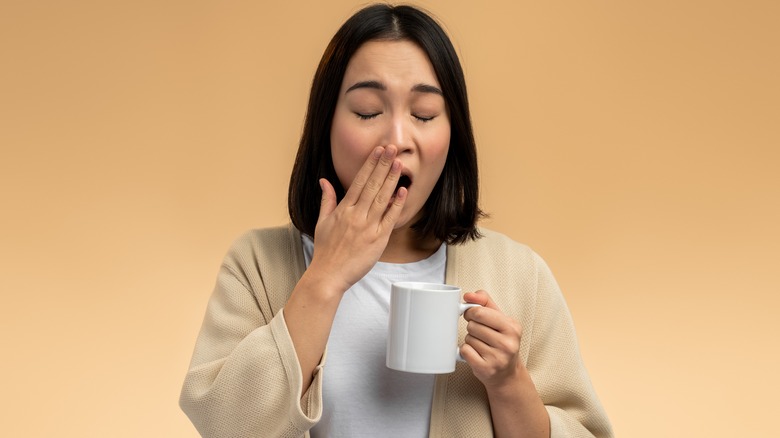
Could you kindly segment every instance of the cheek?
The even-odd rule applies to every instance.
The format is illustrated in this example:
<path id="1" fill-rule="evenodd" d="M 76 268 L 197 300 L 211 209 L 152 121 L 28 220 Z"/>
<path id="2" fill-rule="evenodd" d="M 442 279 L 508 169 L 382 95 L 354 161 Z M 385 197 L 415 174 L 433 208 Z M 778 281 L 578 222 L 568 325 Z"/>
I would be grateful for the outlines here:
<path id="1" fill-rule="evenodd" d="M 370 152 L 369 148 L 365 146 L 371 142 L 366 141 L 365 136 L 361 134 L 360 130 L 354 129 L 350 129 L 349 125 L 338 117 L 334 118 L 334 120 L 331 131 L 331 151 L 334 168 L 341 184 L 345 190 L 349 188 L 355 176 Z"/>
<path id="2" fill-rule="evenodd" d="M 420 173 L 418 191 L 413 190 L 409 193 L 412 193 L 416 203 L 424 203 L 431 194 L 434 187 L 441 176 L 446 163 L 450 144 L 450 133 L 449 124 L 435 131 L 431 131 L 425 137 L 422 142 L 425 146 L 420 148 L 420 169 L 424 171 Z"/>
<path id="3" fill-rule="evenodd" d="M 444 167 L 449 150 L 450 142 L 450 129 L 448 125 L 432 135 L 428 144 L 430 145 L 429 152 L 430 165 L 437 169 L 439 174 L 440 174 Z"/>

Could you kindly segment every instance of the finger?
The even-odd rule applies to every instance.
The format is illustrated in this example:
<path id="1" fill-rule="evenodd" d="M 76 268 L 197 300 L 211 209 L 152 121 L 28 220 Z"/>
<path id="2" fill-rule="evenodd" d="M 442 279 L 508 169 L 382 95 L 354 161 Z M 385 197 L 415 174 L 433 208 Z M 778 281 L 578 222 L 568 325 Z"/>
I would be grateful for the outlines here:
<path id="1" fill-rule="evenodd" d="M 328 215 L 333 212 L 336 207 L 337 203 L 337 199 L 336 195 L 335 190 L 328 180 L 322 177 L 319 181 L 322 192 L 322 196 L 320 209 L 318 218 L 318 222 Z"/>
<path id="2" fill-rule="evenodd" d="M 372 219 L 379 218 L 387 211 L 394 192 L 397 186 L 403 168 L 403 164 L 397 158 L 391 163 L 390 171 L 386 177 L 381 188 L 375 197 L 374 201 L 369 209 L 368 217 Z"/>
<path id="3" fill-rule="evenodd" d="M 493 309 L 500 310 L 499 308 L 486 291 L 482 290 L 478 290 L 474 292 L 465 293 L 463 297 L 465 302 L 470 303 L 475 303 L 485 307 Z"/>
<path id="4" fill-rule="evenodd" d="M 384 148 L 380 146 L 374 149 L 356 175 L 346 193 L 342 201 L 347 205 L 355 205 L 358 201 L 365 185 L 368 181 L 374 170 L 384 153 Z"/>
<path id="5" fill-rule="evenodd" d="M 390 145 L 384 148 L 384 152 L 381 156 L 378 162 L 374 168 L 370 176 L 363 187 L 356 205 L 361 205 L 365 207 L 366 211 L 371 208 L 377 195 L 383 186 L 394 163 L 397 152 L 397 147 Z"/>
<path id="6" fill-rule="evenodd" d="M 481 340 L 477 338 L 470 335 L 466 335 L 464 342 L 464 346 L 468 346 L 472 348 L 482 361 L 486 361 L 491 359 L 494 355 L 492 348 Z"/>
<path id="7" fill-rule="evenodd" d="M 498 339 L 501 335 L 500 333 L 490 327 L 472 320 L 467 323 L 467 334 L 479 340 L 492 347 L 495 347 Z"/>
<path id="8" fill-rule="evenodd" d="M 493 328 L 471 320 L 467 325 L 467 333 L 474 338 L 479 340 L 490 347 L 509 354 L 516 354 L 519 350 L 521 334 L 507 325 L 506 331 L 498 331 Z"/>
<path id="9" fill-rule="evenodd" d="M 483 366 L 486 362 L 484 358 L 474 349 L 474 347 L 466 343 L 464 343 L 460 348 L 461 355 L 466 362 L 473 367 L 478 366 Z"/>
<path id="10" fill-rule="evenodd" d="M 408 192 L 407 188 L 401 187 L 398 190 L 391 206 L 387 210 L 381 222 L 381 227 L 389 232 L 393 230 L 399 217 L 407 198 Z"/>
<path id="11" fill-rule="evenodd" d="M 477 323 L 502 334 L 515 336 L 519 338 L 522 333 L 521 325 L 513 319 L 502 313 L 500 310 L 487 307 L 475 307 L 467 310 L 463 317 L 470 323 L 472 322 Z"/>

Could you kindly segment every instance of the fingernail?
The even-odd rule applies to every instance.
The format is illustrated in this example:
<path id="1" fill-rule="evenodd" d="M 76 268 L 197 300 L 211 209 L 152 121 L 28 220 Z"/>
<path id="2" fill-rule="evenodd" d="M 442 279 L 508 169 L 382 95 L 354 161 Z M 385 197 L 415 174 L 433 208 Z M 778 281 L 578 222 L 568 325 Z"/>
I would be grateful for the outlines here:
<path id="1" fill-rule="evenodd" d="M 373 156 L 378 159 L 382 155 L 383 151 L 383 148 L 381 147 L 377 147 L 374 151 Z"/>
<path id="2" fill-rule="evenodd" d="M 399 170 L 402 164 L 400 161 L 401 160 L 394 160 L 391 167 L 391 171 L 395 171 L 394 172 Z"/>
<path id="3" fill-rule="evenodd" d="M 385 148 L 385 152 L 384 152 L 386 157 L 389 158 L 393 156 L 395 152 L 395 148 L 392 146 L 387 146 L 389 147 Z"/>

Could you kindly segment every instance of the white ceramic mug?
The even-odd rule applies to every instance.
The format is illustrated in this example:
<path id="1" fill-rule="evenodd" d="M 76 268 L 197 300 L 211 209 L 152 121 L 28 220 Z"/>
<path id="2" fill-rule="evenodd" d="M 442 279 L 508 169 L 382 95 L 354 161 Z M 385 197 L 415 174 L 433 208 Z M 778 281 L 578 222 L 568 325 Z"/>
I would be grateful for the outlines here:
<path id="1" fill-rule="evenodd" d="M 397 370 L 416 373 L 437 374 L 454 372 L 457 359 L 461 360 L 458 343 L 458 320 L 468 308 L 479 306 L 478 304 L 466 304 L 461 302 L 461 289 L 456 286 L 441 284 L 413 282 L 401 282 L 392 284 L 386 363 L 387 367 Z"/>

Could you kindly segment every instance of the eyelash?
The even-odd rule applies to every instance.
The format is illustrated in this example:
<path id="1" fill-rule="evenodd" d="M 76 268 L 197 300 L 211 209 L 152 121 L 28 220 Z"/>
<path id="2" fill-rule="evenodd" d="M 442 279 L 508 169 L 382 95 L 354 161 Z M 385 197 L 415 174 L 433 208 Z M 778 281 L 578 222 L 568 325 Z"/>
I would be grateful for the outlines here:
<path id="1" fill-rule="evenodd" d="M 366 114 L 358 113 L 356 112 L 355 114 L 359 119 L 364 120 L 369 120 L 374 118 L 381 114 L 382 113 Z M 421 123 L 426 123 L 432 121 L 435 117 L 436 116 L 428 117 L 422 117 L 414 115 L 413 115 L 417 120 L 423 122 Z"/>
<path id="2" fill-rule="evenodd" d="M 376 117 L 382 113 L 367 114 L 357 113 L 356 111 L 355 115 L 360 119 L 363 120 L 368 120 L 372 119 Z"/>

